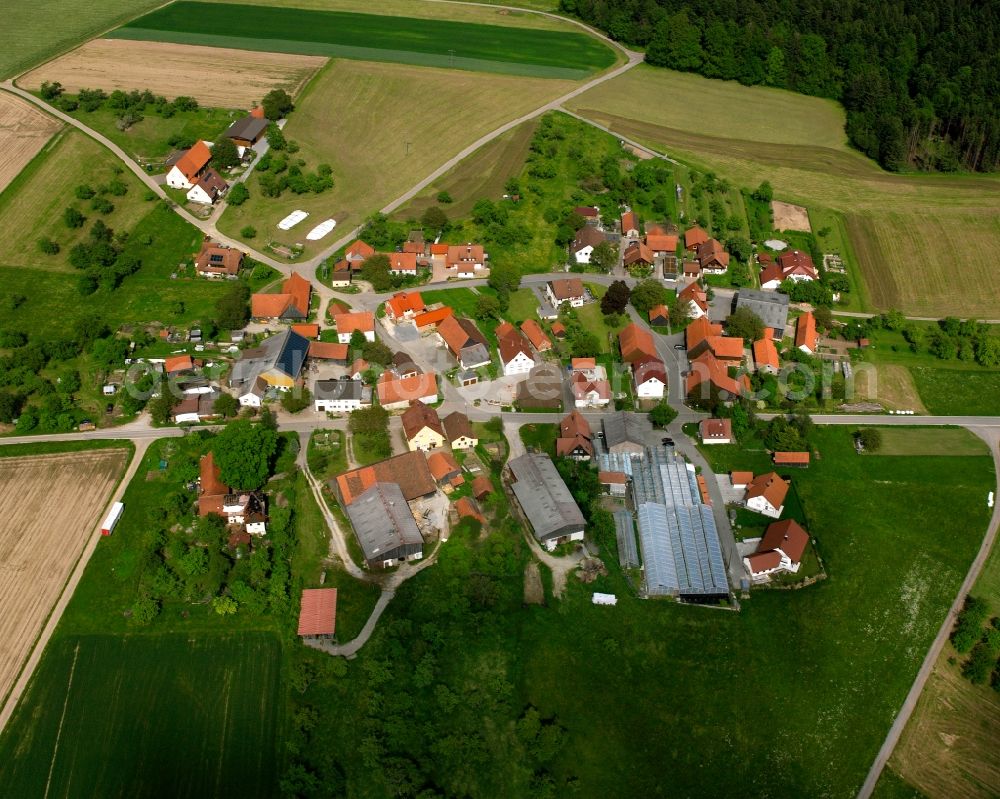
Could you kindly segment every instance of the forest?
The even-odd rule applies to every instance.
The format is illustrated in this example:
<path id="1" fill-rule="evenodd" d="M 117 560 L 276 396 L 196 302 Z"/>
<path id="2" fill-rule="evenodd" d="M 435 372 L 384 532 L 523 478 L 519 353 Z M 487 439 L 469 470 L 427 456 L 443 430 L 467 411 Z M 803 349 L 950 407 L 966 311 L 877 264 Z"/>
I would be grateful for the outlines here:
<path id="1" fill-rule="evenodd" d="M 858 0 L 682 0 L 560 0 L 561 9 L 599 28 L 625 44 L 645 48 L 647 63 L 716 78 L 737 80 L 746 85 L 766 85 L 841 101 L 847 110 L 847 136 L 854 146 L 889 170 L 916 169 L 935 171 L 994 171 L 1000 164 L 1000 3 L 965 0 L 944 3 L 898 0 L 871 3 Z"/>

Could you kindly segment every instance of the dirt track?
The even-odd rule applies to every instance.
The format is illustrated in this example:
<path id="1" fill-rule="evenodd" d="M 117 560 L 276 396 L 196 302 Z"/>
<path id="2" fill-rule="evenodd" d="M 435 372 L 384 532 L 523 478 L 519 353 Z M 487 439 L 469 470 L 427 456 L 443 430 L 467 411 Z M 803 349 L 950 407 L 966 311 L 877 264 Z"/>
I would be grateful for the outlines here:
<path id="1" fill-rule="evenodd" d="M 170 99 L 183 95 L 195 97 L 202 105 L 229 108 L 249 108 L 273 88 L 283 88 L 294 95 L 315 72 L 328 61 L 326 57 L 248 51 L 233 49 L 167 43 L 106 39 L 96 39 L 30 72 L 18 80 L 19 86 L 35 90 L 44 81 L 57 81 L 73 93 L 81 88 L 122 89 L 146 89 Z"/>
<path id="2" fill-rule="evenodd" d="M 61 126 L 57 120 L 16 97 L 4 93 L 0 95 L 0 191 L 3 191 Z"/>
<path id="3" fill-rule="evenodd" d="M 129 453 L 123 448 L 97 451 L 0 459 L 0 554 L 0 616 L 0 698 L 6 698 L 66 582 L 100 521 L 110 494 L 124 467 Z"/>

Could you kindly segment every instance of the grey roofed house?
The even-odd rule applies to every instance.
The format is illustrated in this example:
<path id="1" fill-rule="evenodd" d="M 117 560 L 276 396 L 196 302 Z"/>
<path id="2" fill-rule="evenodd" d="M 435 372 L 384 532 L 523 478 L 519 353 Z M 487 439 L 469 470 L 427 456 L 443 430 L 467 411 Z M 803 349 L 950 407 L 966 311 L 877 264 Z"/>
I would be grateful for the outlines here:
<path id="1" fill-rule="evenodd" d="M 478 343 L 461 349 L 459 360 L 463 369 L 471 369 L 488 364 L 491 360 L 489 349 L 483 344 Z"/>
<path id="2" fill-rule="evenodd" d="M 531 524 L 535 537 L 540 541 L 556 539 L 576 533 L 582 533 L 585 527 L 585 521 L 581 511 L 550 457 L 545 454 L 529 453 L 512 460 L 508 464 L 515 481 L 511 486 L 524 514 Z"/>
<path id="3" fill-rule="evenodd" d="M 741 289 L 735 294 L 733 311 L 743 308 L 748 308 L 760 318 L 766 327 L 772 328 L 775 332 L 775 338 L 779 339 L 783 337 L 789 310 L 789 296 L 779 292 L 748 289 Z"/>
<path id="4" fill-rule="evenodd" d="M 314 399 L 323 400 L 355 400 L 362 401 L 365 387 L 361 381 L 346 379 L 330 379 L 328 380 L 317 380 L 314 385 L 313 395 Z"/>
<path id="5" fill-rule="evenodd" d="M 289 329 L 264 340 L 258 347 L 244 350 L 234 365 L 229 380 L 230 387 L 241 389 L 252 385 L 260 376 L 270 373 L 279 374 L 294 380 L 298 379 L 308 354 L 309 340 Z"/>
<path id="6" fill-rule="evenodd" d="M 231 124 L 224 134 L 228 138 L 252 143 L 257 141 L 267 128 L 268 124 L 267 119 L 247 115 Z"/>
<path id="7" fill-rule="evenodd" d="M 386 561 L 421 556 L 423 541 L 413 516 L 398 484 L 377 482 L 345 507 L 367 561 L 373 566 L 382 566 Z"/>
<path id="8" fill-rule="evenodd" d="M 605 417 L 602 422 L 604 434 L 604 446 L 610 453 L 633 453 L 641 456 L 645 451 L 645 432 L 636 415 L 624 412 L 620 412 L 610 416 Z"/>

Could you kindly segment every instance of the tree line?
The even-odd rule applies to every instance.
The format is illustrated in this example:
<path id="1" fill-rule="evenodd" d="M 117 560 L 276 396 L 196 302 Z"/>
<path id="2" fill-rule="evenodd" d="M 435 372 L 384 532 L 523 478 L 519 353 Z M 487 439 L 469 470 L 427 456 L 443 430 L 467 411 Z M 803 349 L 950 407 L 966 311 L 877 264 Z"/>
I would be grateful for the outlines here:
<path id="1" fill-rule="evenodd" d="M 1000 8 L 996 3 L 975 3 L 968 0 L 939 4 L 907 0 L 867 3 L 856 0 L 750 0 L 741 4 L 711 0 L 560 0 L 560 9 L 598 27 L 615 40 L 646 49 L 647 63 L 752 85 L 766 85 L 841 101 L 847 110 L 847 134 L 852 144 L 887 169 L 964 170 L 993 171 L 1000 165 L 1000 71 L 998 67 Z"/>

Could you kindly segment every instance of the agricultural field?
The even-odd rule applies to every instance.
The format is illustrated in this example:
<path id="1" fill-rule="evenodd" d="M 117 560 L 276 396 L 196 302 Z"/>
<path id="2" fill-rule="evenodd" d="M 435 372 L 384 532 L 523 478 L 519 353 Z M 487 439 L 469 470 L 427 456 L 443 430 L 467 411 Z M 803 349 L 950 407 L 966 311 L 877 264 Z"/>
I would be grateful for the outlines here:
<path id="1" fill-rule="evenodd" d="M 825 210 L 842 218 L 865 284 L 863 293 L 872 311 L 896 308 L 913 315 L 994 317 L 1000 304 L 1000 279 L 983 254 L 1000 246 L 1000 222 L 995 211 L 1000 182 L 995 176 L 901 175 L 887 173 L 845 145 L 842 113 L 825 101 L 778 91 L 771 102 L 746 115 L 731 115 L 731 123 L 700 124 L 706 114 L 687 113 L 698 106 L 696 97 L 686 107 L 683 121 L 672 98 L 662 103 L 647 102 L 650 93 L 660 87 L 666 93 L 683 84 L 686 77 L 643 68 L 633 70 L 571 100 L 570 109 L 613 130 L 671 154 L 743 186 L 753 187 L 766 180 L 772 184 L 777 198 L 806 206 L 810 211 Z M 697 83 L 711 84 L 716 106 L 730 108 L 753 102 L 767 90 L 696 78 Z"/>
<path id="2" fill-rule="evenodd" d="M 335 59 L 307 88 L 284 130 L 286 137 L 301 145 L 299 156 L 311 167 L 328 162 L 333 169 L 334 187 L 320 194 L 284 194 L 276 200 L 260 196 L 258 175 L 249 178 L 250 200 L 238 207 L 229 207 L 220 220 L 220 228 L 235 238 L 246 224 L 258 226 L 258 242 L 266 243 L 275 234 L 288 237 L 283 243 L 302 242 L 307 256 L 319 251 L 325 243 L 304 241 L 310 222 L 332 217 L 348 228 L 360 223 L 372 212 L 386 205 L 485 133 L 567 91 L 571 85 L 567 82 Z M 273 226 L 294 209 L 309 211 L 313 217 L 286 235 Z M 461 107 L 463 124 L 442 124 Z M 336 124 L 331 124 L 330 109 L 339 109 Z M 420 108 L 420 114 L 403 113 L 403 108 Z"/>
<path id="3" fill-rule="evenodd" d="M 699 795 L 847 796 L 856 793 L 981 540 L 988 519 L 984 498 L 995 480 L 990 459 L 980 456 L 925 457 L 865 457 L 854 454 L 850 429 L 823 428 L 814 434 L 822 459 L 793 477 L 830 578 L 802 591 L 756 591 L 737 614 L 636 599 L 614 564 L 614 546 L 599 545 L 612 574 L 586 586 L 572 579 L 560 608 L 522 607 L 523 563 L 517 556 L 519 541 L 494 534 L 479 546 L 454 535 L 438 564 L 401 588 L 364 653 L 371 668 L 351 668 L 344 680 L 310 689 L 302 702 L 338 706 L 336 718 L 324 719 L 312 734 L 317 746 L 341 764 L 351 790 L 387 793 L 387 771 L 402 750 L 443 794 L 525 795 L 523 762 L 560 795 L 571 792 L 578 796 Z M 555 725 L 551 750 L 540 766 L 518 756 L 496 767 L 491 744 L 517 753 L 524 740 L 505 733 L 531 707 L 546 724 Z M 359 728 L 380 730 L 386 753 L 375 770 L 356 759 Z M 448 694 L 405 690 L 428 650 L 436 680 L 448 687 Z M 766 453 L 714 446 L 719 463 L 756 467 L 769 463 Z M 399 688 L 375 713 L 361 697 L 389 683 Z M 617 593 L 618 607 L 608 610 L 591 605 L 592 590 Z M 416 640 L 408 633 L 430 622 L 437 638 Z M 527 429 L 527 441 L 546 446 L 552 435 Z M 781 701 L 775 700 L 775 674 L 794 675 L 780 684 Z M 481 582 L 455 592 L 469 573 Z M 441 722 L 441 702 L 450 699 L 452 711 Z M 499 687 L 484 696 L 484 679 Z M 427 737 L 427 724 L 440 732 Z"/>
<path id="4" fill-rule="evenodd" d="M 83 88 L 114 90 L 149 90 L 170 100 L 181 94 L 193 97 L 203 106 L 247 109 L 257 102 L 270 90 L 278 87 L 296 95 L 314 73 L 326 63 L 326 57 L 275 52 L 264 52 L 149 41 L 95 39 L 29 72 L 18 80 L 18 86 L 35 91 L 44 82 L 60 82 L 67 92 L 74 93 Z"/>
<path id="5" fill-rule="evenodd" d="M 581 32 L 488 25 L 442 19 L 400 17 L 353 12 L 228 4 L 206 4 L 182 0 L 133 20 L 109 35 L 113 38 L 158 41 L 329 56 L 560 79 L 578 79 L 611 66 L 617 60 L 614 52 L 596 38 Z M 226 31 L 220 35 L 203 31 Z"/>
<path id="6" fill-rule="evenodd" d="M 529 0 L 525 2 L 493 3 L 508 6 L 516 6 L 526 10 L 522 11 L 506 8 L 488 8 L 488 3 L 466 4 L 441 3 L 434 0 L 385 0 L 376 4 L 361 0 L 209 0 L 215 2 L 320 10 L 352 11 L 375 15 L 477 23 L 511 27 L 571 31 L 580 29 L 569 21 L 531 12 L 533 10 L 558 13 L 558 3 L 547 0 Z"/>
<path id="7" fill-rule="evenodd" d="M 117 26 L 131 17 L 158 6 L 160 0 L 105 0 L 83 6 L 75 0 L 36 0 L 36 2 L 7 4 L 4 9 L 4 46 L 0 54 L 0 78 L 7 78 L 31 67 L 85 40 Z"/>
<path id="8" fill-rule="evenodd" d="M 7 93 L 0 93 L 0 194 L 4 190 L 61 127 L 61 123 L 23 100 Z"/>
<path id="9" fill-rule="evenodd" d="M 63 588 L 100 521 L 110 495 L 128 460 L 127 449 L 113 449 L 5 458 L 0 462 L 0 512 L 5 520 L 0 536 L 0 604 L 4 609 L 0 622 L 0 698 L 6 698 Z"/>
<path id="10" fill-rule="evenodd" d="M 200 797 L 233 794 L 264 799 L 277 793 L 277 737 L 282 708 L 280 640 L 273 633 L 248 633 L 193 638 L 187 635 L 61 636 L 50 645 L 22 703 L 0 741 L 0 780 L 9 796 L 66 796 L 81 797 L 142 796 Z"/>

